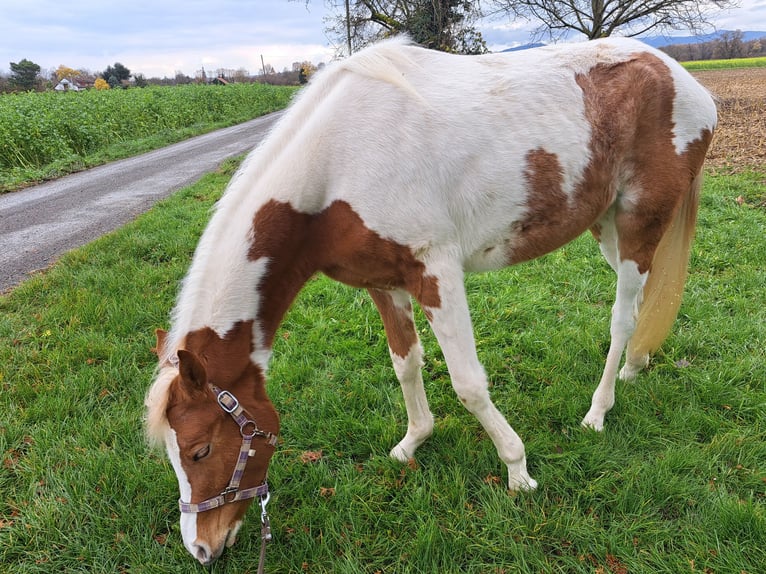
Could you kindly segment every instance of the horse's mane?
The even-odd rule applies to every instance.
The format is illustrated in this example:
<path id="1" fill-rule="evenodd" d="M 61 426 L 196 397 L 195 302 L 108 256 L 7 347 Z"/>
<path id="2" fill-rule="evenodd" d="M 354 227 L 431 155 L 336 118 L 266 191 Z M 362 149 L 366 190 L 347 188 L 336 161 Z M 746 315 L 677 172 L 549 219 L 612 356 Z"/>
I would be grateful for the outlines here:
<path id="1" fill-rule="evenodd" d="M 168 427 L 168 423 L 166 414 L 169 397 L 169 391 L 170 385 L 178 373 L 174 367 L 166 366 L 158 371 L 155 380 L 149 389 L 145 398 L 145 405 L 146 409 L 145 418 L 145 431 L 148 442 L 154 447 L 158 447 L 164 444 L 165 437 Z"/>

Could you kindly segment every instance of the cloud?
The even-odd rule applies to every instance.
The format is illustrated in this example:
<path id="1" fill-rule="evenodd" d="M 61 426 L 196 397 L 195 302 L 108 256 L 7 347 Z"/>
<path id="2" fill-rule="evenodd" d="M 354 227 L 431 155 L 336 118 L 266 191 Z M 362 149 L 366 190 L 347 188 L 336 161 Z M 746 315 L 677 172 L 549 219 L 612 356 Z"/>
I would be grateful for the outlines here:
<path id="1" fill-rule="evenodd" d="M 245 68 L 252 72 L 259 70 L 261 56 L 278 71 L 296 61 L 329 61 L 333 53 L 323 33 L 322 10 L 307 10 L 304 4 L 282 0 L 121 0 L 105 2 L 101 0 L 68 0 L 64 10 L 60 3 L 49 0 L 27 0 L 13 3 L 0 22 L 0 53 L 15 61 L 27 58 L 48 69 L 55 69 L 59 64 L 98 71 L 119 60 L 133 71 L 150 76 L 174 75 L 177 70 L 191 75 L 204 64 L 228 68 Z M 0 62 L 0 69 L 6 70 L 7 62 Z"/>

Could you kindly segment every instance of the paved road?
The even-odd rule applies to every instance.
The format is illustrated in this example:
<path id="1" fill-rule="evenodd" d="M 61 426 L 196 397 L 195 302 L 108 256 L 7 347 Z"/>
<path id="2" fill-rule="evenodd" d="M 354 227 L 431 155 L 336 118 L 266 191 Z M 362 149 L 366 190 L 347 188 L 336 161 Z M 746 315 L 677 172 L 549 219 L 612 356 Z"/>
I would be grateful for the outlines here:
<path id="1" fill-rule="evenodd" d="M 225 159 L 250 150 L 258 144 L 279 116 L 279 112 L 241 124 L 206 134 L 142 155 L 112 163 L 19 191 L 0 195 L 0 294 L 20 283 L 30 273 L 47 267 L 66 251 L 84 244 L 124 224 L 150 208 L 158 200 L 195 181 L 204 174 L 213 170 Z"/>

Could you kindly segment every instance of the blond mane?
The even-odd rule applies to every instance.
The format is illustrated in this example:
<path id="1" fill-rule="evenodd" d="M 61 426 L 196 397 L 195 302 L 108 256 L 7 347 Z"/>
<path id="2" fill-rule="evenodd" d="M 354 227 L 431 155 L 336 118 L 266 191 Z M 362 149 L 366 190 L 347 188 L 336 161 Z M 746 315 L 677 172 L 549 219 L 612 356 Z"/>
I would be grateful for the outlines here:
<path id="1" fill-rule="evenodd" d="M 169 397 L 169 390 L 172 382 L 178 374 L 178 370 L 171 366 L 166 366 L 160 369 L 155 380 L 149 389 L 145 398 L 145 431 L 147 440 L 151 446 L 158 448 L 164 446 L 164 441 L 169 425 L 166 414 Z"/>

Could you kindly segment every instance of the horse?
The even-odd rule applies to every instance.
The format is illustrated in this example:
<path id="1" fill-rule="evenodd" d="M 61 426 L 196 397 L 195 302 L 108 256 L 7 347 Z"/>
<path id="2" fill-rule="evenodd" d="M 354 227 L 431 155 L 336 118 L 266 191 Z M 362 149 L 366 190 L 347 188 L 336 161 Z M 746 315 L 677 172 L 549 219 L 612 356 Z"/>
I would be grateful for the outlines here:
<path id="1" fill-rule="evenodd" d="M 528 474 L 524 443 L 491 401 L 486 373 L 478 358 L 464 285 L 464 273 L 497 269 L 536 258 L 561 247 L 590 229 L 617 278 L 606 363 L 582 425 L 600 431 L 615 400 L 615 378 L 630 379 L 644 367 L 670 331 L 681 301 L 696 220 L 704 159 L 718 119 L 714 99 L 676 61 L 636 40 L 610 39 L 474 57 L 429 51 L 401 39 L 386 40 L 327 67 L 297 97 L 263 143 L 248 155 L 223 194 L 198 244 L 172 313 L 170 332 L 157 331 L 158 371 L 145 401 L 148 438 L 165 449 L 179 481 L 182 538 L 187 550 L 203 564 L 210 564 L 235 540 L 246 510 L 253 500 L 260 501 L 266 531 L 267 469 L 279 435 L 279 417 L 264 388 L 275 332 L 302 287 L 316 272 L 368 292 L 380 313 L 394 369 L 402 388 L 408 421 L 405 435 L 389 454 L 407 463 L 434 427 L 421 375 L 423 353 L 413 317 L 413 300 L 421 307 L 444 354 L 454 393 L 485 429 L 507 469 L 507 486 L 514 491 L 533 490 L 538 483 Z"/>

